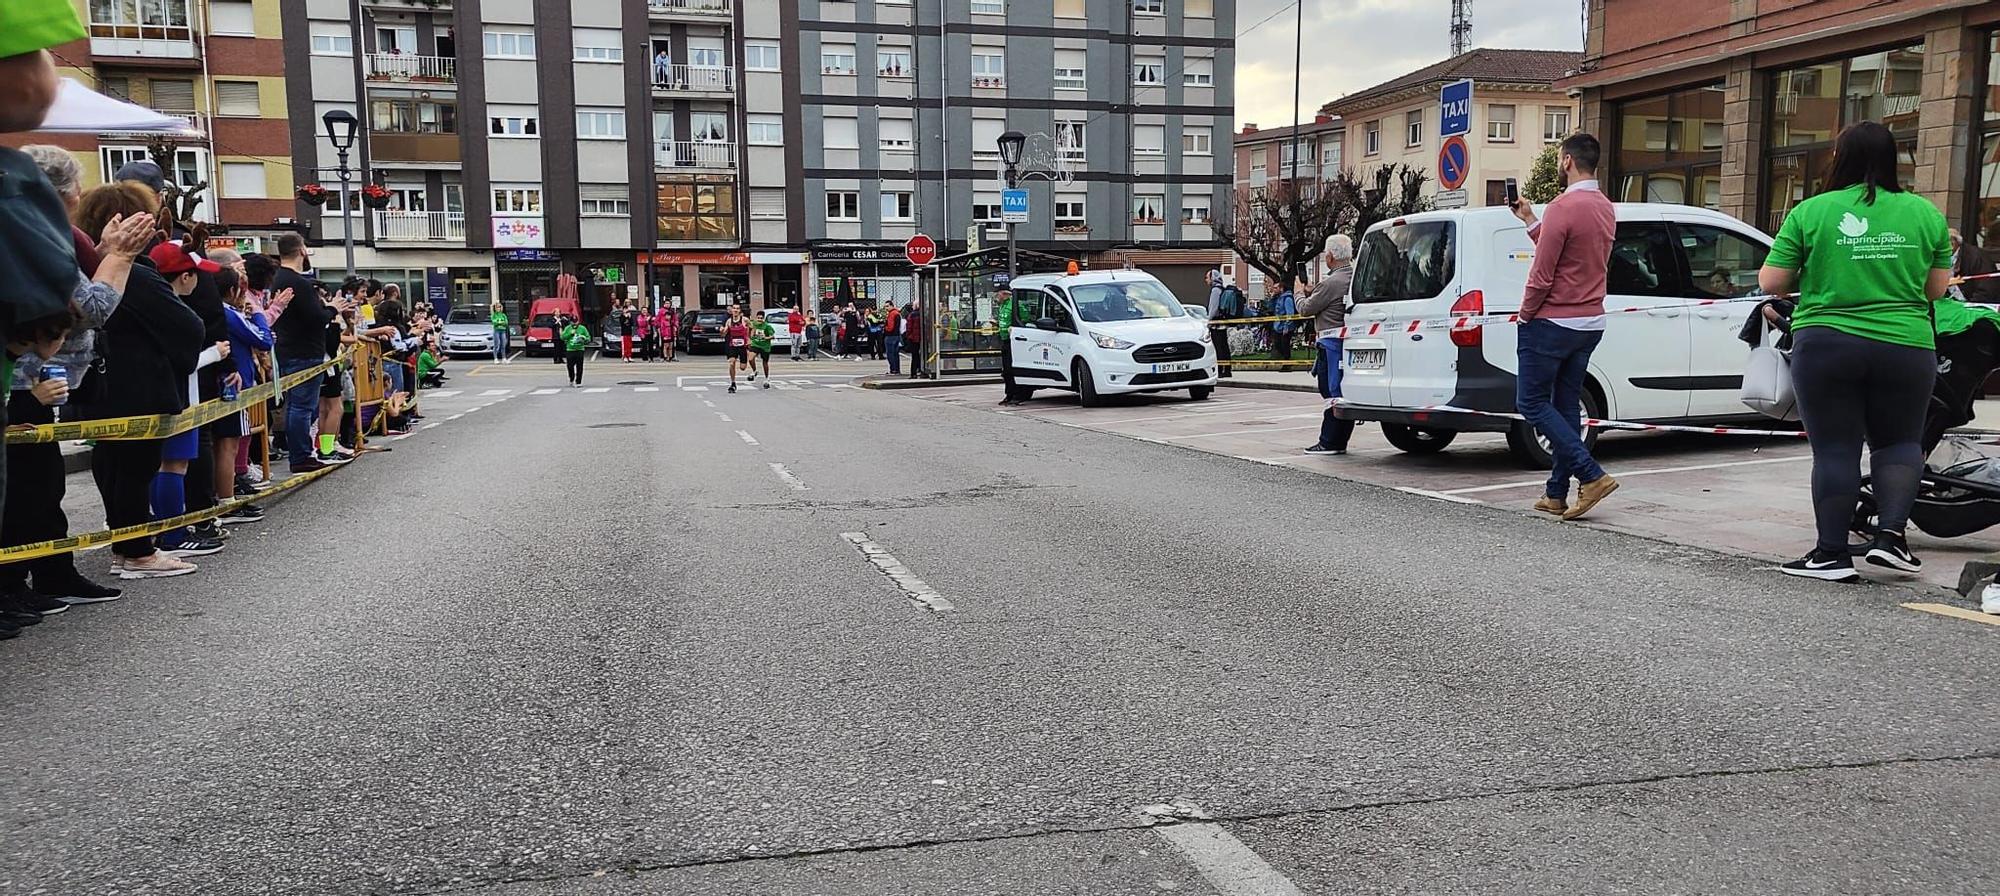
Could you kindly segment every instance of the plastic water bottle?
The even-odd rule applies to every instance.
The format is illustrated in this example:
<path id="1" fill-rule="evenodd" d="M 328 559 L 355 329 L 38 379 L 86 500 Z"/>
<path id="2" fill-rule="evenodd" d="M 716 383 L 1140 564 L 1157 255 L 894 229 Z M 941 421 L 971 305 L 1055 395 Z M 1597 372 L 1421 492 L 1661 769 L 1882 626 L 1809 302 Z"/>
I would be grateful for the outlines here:
<path id="1" fill-rule="evenodd" d="M 40 375 L 42 380 L 58 380 L 68 384 L 68 376 L 66 368 L 58 364 L 46 364 L 41 368 Z M 67 393 L 63 397 L 54 403 L 55 406 L 67 405 Z"/>

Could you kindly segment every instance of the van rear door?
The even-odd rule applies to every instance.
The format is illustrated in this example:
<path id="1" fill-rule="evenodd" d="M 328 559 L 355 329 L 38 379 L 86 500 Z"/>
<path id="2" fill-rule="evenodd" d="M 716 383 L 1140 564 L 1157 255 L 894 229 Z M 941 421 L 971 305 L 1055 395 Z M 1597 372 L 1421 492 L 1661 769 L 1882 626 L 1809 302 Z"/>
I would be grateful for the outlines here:
<path id="1" fill-rule="evenodd" d="M 1371 228 L 1359 246 L 1352 294 L 1355 307 L 1349 316 L 1350 326 L 1384 325 L 1377 335 L 1355 335 L 1344 342 L 1343 395 L 1357 403 L 1420 408 L 1447 400 L 1456 390 L 1456 348 L 1444 330 L 1409 331 L 1407 321 L 1449 317 L 1457 295 L 1454 282 L 1457 276 L 1459 225 L 1455 218 L 1433 218 L 1413 221 L 1399 220 Z"/>

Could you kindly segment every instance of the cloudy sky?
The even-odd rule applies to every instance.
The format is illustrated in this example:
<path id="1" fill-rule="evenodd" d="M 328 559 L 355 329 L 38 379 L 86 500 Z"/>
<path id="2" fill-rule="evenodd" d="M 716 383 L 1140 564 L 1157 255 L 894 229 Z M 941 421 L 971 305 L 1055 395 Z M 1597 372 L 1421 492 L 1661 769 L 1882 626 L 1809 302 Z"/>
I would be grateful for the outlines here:
<path id="1" fill-rule="evenodd" d="M 1450 0 L 1301 0 L 1304 5 L 1304 52 L 1300 112 L 1308 122 L 1322 103 L 1445 59 L 1449 54 Z M 1237 125 L 1252 121 L 1264 127 L 1288 126 L 1292 120 L 1294 12 L 1288 0 L 1238 0 L 1238 31 L 1254 28 L 1238 38 L 1236 83 Z M 1572 0 L 1474 0 L 1472 12 L 1472 47 L 1576 50 L 1581 48 L 1581 4 Z M 1261 25 L 1255 24 L 1274 13 L 1278 15 Z"/>

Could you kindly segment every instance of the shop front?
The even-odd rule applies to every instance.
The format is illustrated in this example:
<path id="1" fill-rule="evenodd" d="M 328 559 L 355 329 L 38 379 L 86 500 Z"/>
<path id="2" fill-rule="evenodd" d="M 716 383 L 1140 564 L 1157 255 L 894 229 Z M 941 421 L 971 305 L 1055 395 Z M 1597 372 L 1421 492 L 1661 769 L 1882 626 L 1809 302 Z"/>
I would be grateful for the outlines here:
<path id="1" fill-rule="evenodd" d="M 804 285 L 803 266 L 810 260 L 806 253 L 793 251 L 754 251 L 750 253 L 753 300 L 761 300 L 760 308 L 780 308 L 796 306 L 807 295 Z"/>
<path id="2" fill-rule="evenodd" d="M 916 269 L 906 261 L 902 242 L 817 243 L 810 250 L 813 272 L 813 296 L 819 311 L 825 312 L 851 303 L 862 309 L 907 304 L 916 298 Z"/>
<path id="3" fill-rule="evenodd" d="M 535 300 L 555 295 L 557 278 L 561 274 L 560 255 L 557 251 L 542 249 L 505 249 L 496 251 L 498 278 L 498 297 L 510 318 L 517 321 L 525 319 L 525 314 Z"/>
<path id="4" fill-rule="evenodd" d="M 751 257 L 748 253 L 729 251 L 689 251 L 642 253 L 641 260 L 650 267 L 648 281 L 657 285 L 661 305 L 684 310 L 725 307 L 740 303 L 749 306 L 752 300 Z"/>

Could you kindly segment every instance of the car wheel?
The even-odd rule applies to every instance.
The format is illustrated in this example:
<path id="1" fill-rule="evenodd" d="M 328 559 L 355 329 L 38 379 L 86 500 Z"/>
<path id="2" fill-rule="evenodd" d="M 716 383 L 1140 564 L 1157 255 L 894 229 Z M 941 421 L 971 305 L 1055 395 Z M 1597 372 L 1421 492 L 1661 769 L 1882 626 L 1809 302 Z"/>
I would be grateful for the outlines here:
<path id="1" fill-rule="evenodd" d="M 1527 421 L 1515 421 L 1509 429 L 1507 439 L 1511 453 L 1524 468 L 1535 470 L 1550 470 L 1554 465 L 1554 456 L 1549 441 Z M 1593 389 L 1585 388 L 1582 401 L 1582 417 L 1601 420 L 1605 413 L 1602 400 Z M 1586 448 L 1594 449 L 1601 431 L 1593 427 L 1584 430 L 1583 439 Z"/>
<path id="2" fill-rule="evenodd" d="M 1397 449 L 1412 455 L 1432 455 L 1443 451 L 1454 441 L 1458 433 L 1453 430 L 1385 423 L 1381 427 L 1385 438 Z"/>
<path id="3" fill-rule="evenodd" d="M 1093 373 L 1086 362 L 1079 358 L 1072 369 L 1072 375 L 1081 406 L 1088 408 L 1102 407 L 1103 401 L 1097 390 Z"/>
<path id="4" fill-rule="evenodd" d="M 1205 386 L 1198 386 L 1190 387 L 1189 392 L 1191 400 L 1196 401 L 1207 401 L 1212 395 L 1215 387 L 1203 385 Z"/>

